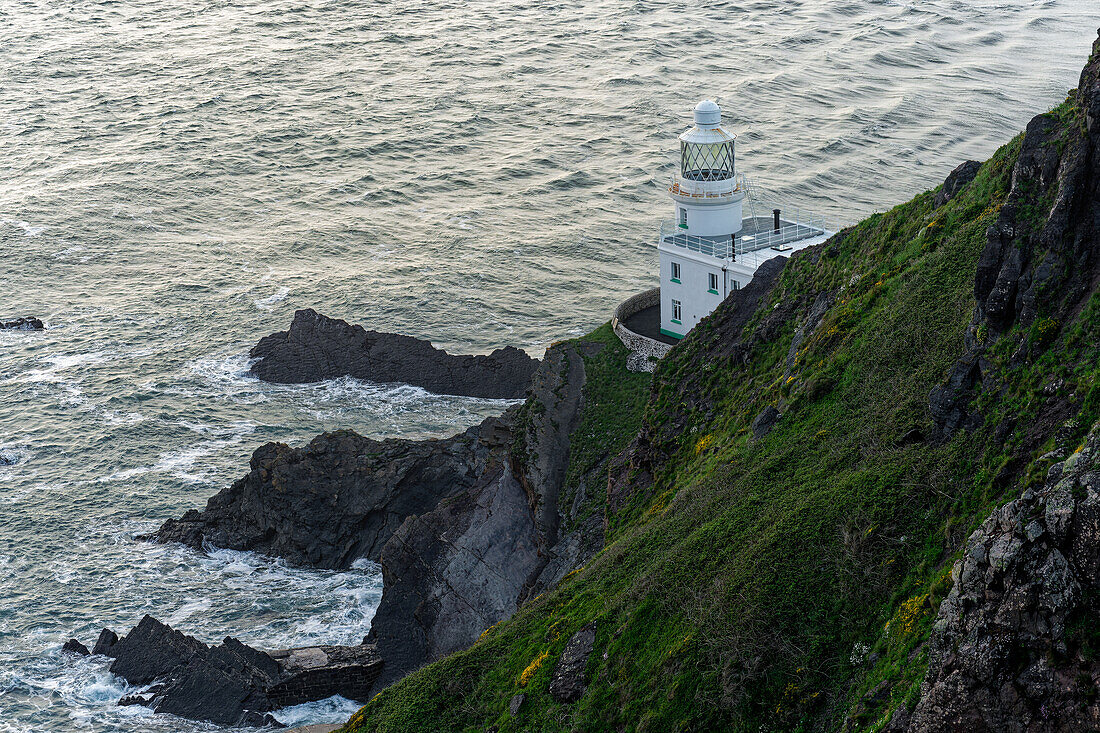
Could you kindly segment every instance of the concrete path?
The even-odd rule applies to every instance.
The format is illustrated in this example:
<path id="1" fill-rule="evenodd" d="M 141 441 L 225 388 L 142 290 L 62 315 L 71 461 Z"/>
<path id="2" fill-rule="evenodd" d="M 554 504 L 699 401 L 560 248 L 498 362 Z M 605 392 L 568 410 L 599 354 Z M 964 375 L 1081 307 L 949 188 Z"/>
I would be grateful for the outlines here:
<path id="1" fill-rule="evenodd" d="M 286 733 L 332 733 L 340 728 L 340 725 L 332 724 L 317 724 L 288 730 Z"/>

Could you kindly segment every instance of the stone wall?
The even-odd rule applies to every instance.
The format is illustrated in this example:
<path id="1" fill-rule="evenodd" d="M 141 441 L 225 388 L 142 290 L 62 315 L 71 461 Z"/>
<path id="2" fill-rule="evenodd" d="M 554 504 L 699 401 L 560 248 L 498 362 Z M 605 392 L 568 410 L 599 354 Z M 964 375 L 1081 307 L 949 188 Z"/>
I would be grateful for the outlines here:
<path id="1" fill-rule="evenodd" d="M 622 342 L 631 352 L 627 362 L 628 370 L 636 372 L 651 372 L 655 370 L 657 361 L 668 353 L 672 346 L 631 331 L 623 324 L 624 320 L 645 309 L 660 304 L 660 288 L 655 288 L 631 297 L 618 306 L 612 319 L 612 326 L 615 333 Z"/>

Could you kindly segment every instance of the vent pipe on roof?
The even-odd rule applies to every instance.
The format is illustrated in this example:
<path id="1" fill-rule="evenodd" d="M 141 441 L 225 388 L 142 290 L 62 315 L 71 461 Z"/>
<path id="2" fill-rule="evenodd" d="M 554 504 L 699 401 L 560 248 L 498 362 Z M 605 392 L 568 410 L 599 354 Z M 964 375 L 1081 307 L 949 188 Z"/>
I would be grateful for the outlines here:
<path id="1" fill-rule="evenodd" d="M 773 210 L 774 226 L 774 231 L 779 232 L 781 228 L 781 210 L 777 208 Z"/>

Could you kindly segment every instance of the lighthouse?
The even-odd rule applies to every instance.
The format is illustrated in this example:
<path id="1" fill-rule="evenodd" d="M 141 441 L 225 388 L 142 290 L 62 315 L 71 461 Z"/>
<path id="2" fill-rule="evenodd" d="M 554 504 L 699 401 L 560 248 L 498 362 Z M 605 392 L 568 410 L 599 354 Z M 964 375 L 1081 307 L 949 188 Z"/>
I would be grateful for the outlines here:
<path id="1" fill-rule="evenodd" d="M 693 126 L 679 135 L 678 163 L 667 189 L 673 205 L 673 219 L 662 223 L 658 239 L 660 275 L 660 335 L 666 339 L 679 340 L 732 292 L 746 286 L 761 263 L 776 256 L 784 256 L 826 240 L 831 233 L 822 218 L 808 212 L 789 209 L 758 199 L 750 182 L 736 170 L 735 135 L 723 126 L 721 107 L 711 100 L 703 100 L 694 107 Z"/>

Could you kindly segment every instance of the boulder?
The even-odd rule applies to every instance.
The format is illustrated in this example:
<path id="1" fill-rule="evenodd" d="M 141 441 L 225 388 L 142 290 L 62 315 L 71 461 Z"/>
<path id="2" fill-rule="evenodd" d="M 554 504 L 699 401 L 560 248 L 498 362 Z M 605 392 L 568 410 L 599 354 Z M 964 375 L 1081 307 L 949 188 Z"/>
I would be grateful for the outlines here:
<path id="1" fill-rule="evenodd" d="M 939 208 L 950 201 L 977 176 L 982 164 L 978 161 L 968 160 L 958 166 L 949 174 L 941 188 L 935 195 L 933 204 L 935 208 Z"/>
<path id="2" fill-rule="evenodd" d="M 421 387 L 435 393 L 461 395 L 484 398 L 521 399 L 539 362 L 515 347 L 500 348 L 487 355 L 453 355 L 432 346 L 430 342 L 403 335 L 375 331 L 322 315 L 311 309 L 296 311 L 290 328 L 261 339 L 249 354 L 258 361 L 250 369 L 254 375 L 266 381 L 282 383 L 309 383 L 346 376 L 377 382 L 399 382 Z"/>
<path id="3" fill-rule="evenodd" d="M 14 320 L 6 321 L 0 321 L 0 330 L 37 331 L 45 330 L 45 325 L 40 319 L 33 317 L 21 317 Z"/>
<path id="4" fill-rule="evenodd" d="M 81 656 L 88 656 L 90 653 L 87 647 L 77 640 L 75 639 L 69 639 L 63 646 L 61 650 Z"/>
<path id="5" fill-rule="evenodd" d="M 772 406 L 768 406 L 755 417 L 751 424 L 751 431 L 755 440 L 761 440 L 767 436 L 778 422 L 782 415 L 776 407 Z"/>
<path id="6" fill-rule="evenodd" d="M 115 646 L 119 640 L 117 634 L 109 629 L 102 629 L 96 642 L 92 650 L 92 654 L 113 657 L 114 655 L 113 651 Z"/>
<path id="7" fill-rule="evenodd" d="M 571 637 L 555 667 L 549 689 L 550 693 L 554 700 L 560 703 L 569 703 L 578 700 L 585 692 L 587 685 L 585 673 L 588 660 L 594 648 L 596 629 L 596 622 L 591 622 L 579 630 Z"/>

